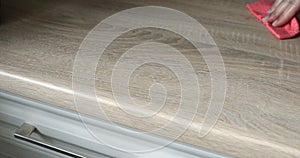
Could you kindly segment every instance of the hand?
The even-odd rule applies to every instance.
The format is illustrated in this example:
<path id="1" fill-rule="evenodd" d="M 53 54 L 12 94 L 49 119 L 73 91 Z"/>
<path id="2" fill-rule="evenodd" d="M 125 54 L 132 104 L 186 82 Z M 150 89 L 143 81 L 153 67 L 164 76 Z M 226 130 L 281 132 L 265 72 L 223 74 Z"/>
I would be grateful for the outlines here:
<path id="1" fill-rule="evenodd" d="M 284 25 L 290 21 L 300 10 L 300 0 L 276 0 L 276 1 L 267 13 L 270 14 L 262 20 L 265 22 L 269 22 L 272 23 L 273 26 L 276 27 Z"/>

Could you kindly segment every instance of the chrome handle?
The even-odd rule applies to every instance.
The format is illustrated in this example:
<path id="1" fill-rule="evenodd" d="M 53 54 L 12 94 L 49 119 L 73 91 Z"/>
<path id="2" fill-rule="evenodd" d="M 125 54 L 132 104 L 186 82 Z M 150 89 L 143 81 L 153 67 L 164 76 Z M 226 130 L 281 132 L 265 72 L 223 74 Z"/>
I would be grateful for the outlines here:
<path id="1" fill-rule="evenodd" d="M 36 127 L 30 124 L 26 123 L 25 123 L 14 133 L 14 137 L 21 140 L 37 145 L 51 150 L 68 156 L 76 158 L 85 158 L 85 157 L 69 151 L 48 144 L 34 139 L 30 137 L 32 133 L 36 130 L 37 130 Z"/>

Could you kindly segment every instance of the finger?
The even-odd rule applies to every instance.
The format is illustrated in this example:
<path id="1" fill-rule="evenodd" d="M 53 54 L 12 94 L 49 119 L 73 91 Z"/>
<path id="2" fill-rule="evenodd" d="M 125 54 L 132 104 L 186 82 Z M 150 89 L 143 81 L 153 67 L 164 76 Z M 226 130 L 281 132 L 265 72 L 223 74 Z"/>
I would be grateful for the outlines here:
<path id="1" fill-rule="evenodd" d="M 281 3 L 280 3 L 278 7 L 270 14 L 268 19 L 267 21 L 271 23 L 272 23 L 280 17 L 289 5 L 289 3 L 287 3 L 284 1 Z"/>
<path id="2" fill-rule="evenodd" d="M 278 19 L 271 24 L 275 27 L 281 26 L 289 22 L 297 13 L 297 12 L 299 9 L 298 7 L 294 5 L 290 5 L 284 13 L 280 15 L 282 16 L 278 17 Z"/>
<path id="3" fill-rule="evenodd" d="M 272 6 L 267 12 L 268 14 L 272 14 L 270 13 L 274 12 L 274 10 L 278 7 L 280 3 L 282 3 L 283 0 L 276 0 L 274 4 Z"/>

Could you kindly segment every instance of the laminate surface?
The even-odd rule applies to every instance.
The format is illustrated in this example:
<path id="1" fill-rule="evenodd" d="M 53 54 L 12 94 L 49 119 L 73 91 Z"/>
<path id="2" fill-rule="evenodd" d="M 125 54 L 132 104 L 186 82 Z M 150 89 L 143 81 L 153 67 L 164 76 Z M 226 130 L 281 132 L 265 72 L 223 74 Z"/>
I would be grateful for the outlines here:
<path id="1" fill-rule="evenodd" d="M 276 158 L 289 157 L 300 157 L 300 37 L 282 41 L 277 39 L 246 10 L 244 0 L 193 0 L 189 1 L 169 0 L 164 1 L 152 0 L 135 0 L 131 1 L 113 0 L 25 0 L 2 1 L 1 8 L 2 22 L 0 26 L 0 89 L 70 110 L 77 110 L 74 102 L 72 86 L 72 75 L 76 54 L 85 36 L 102 20 L 122 10 L 142 6 L 160 6 L 172 8 L 185 13 L 199 21 L 208 31 L 218 46 L 224 61 L 227 82 L 225 102 L 218 121 L 208 135 L 202 138 L 198 134 L 210 102 L 212 89 L 210 71 L 203 58 L 189 41 L 181 36 L 169 31 L 153 28 L 148 28 L 133 30 L 123 34 L 107 47 L 97 66 L 95 83 L 97 98 L 106 114 L 106 118 L 94 111 L 90 110 L 88 104 L 86 114 L 144 131 L 151 131 L 159 128 L 172 121 L 180 102 L 181 89 L 180 82 L 172 71 L 161 64 L 149 63 L 138 68 L 131 75 L 129 82 L 130 95 L 139 106 L 151 101 L 149 94 L 149 87 L 156 82 L 163 84 L 168 93 L 164 105 L 158 113 L 149 117 L 138 117 L 121 109 L 115 101 L 112 91 L 111 77 L 114 66 L 124 51 L 144 42 L 158 42 L 170 45 L 180 51 L 191 63 L 199 80 L 200 92 L 199 97 L 200 103 L 195 118 L 187 130 L 177 139 L 183 142 L 234 157 L 268 157 Z M 177 134 L 179 129 L 187 124 L 183 121 L 177 121 L 175 128 L 169 128 L 153 133 L 172 138 Z M 131 111 L 134 115 L 145 114 L 141 107 L 137 106 L 135 111 Z M 186 117 L 194 113 L 194 109 L 188 106 L 185 109 Z M 174 19 L 167 19 L 171 21 L 179 22 Z"/>

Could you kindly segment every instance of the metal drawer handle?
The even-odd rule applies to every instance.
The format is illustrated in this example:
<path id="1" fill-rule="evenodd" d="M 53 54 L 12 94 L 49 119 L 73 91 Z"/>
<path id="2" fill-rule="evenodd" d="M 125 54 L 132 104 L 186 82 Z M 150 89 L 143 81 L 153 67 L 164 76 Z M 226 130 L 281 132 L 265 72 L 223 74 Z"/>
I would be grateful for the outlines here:
<path id="1" fill-rule="evenodd" d="M 33 144 L 49 149 L 60 153 L 71 157 L 78 158 L 85 158 L 85 157 L 69 151 L 62 149 L 58 147 L 53 146 L 40 141 L 34 139 L 29 136 L 32 134 L 36 129 L 37 131 L 36 127 L 30 124 L 26 123 L 25 123 L 14 133 L 14 137 L 21 140 L 32 143 Z"/>

